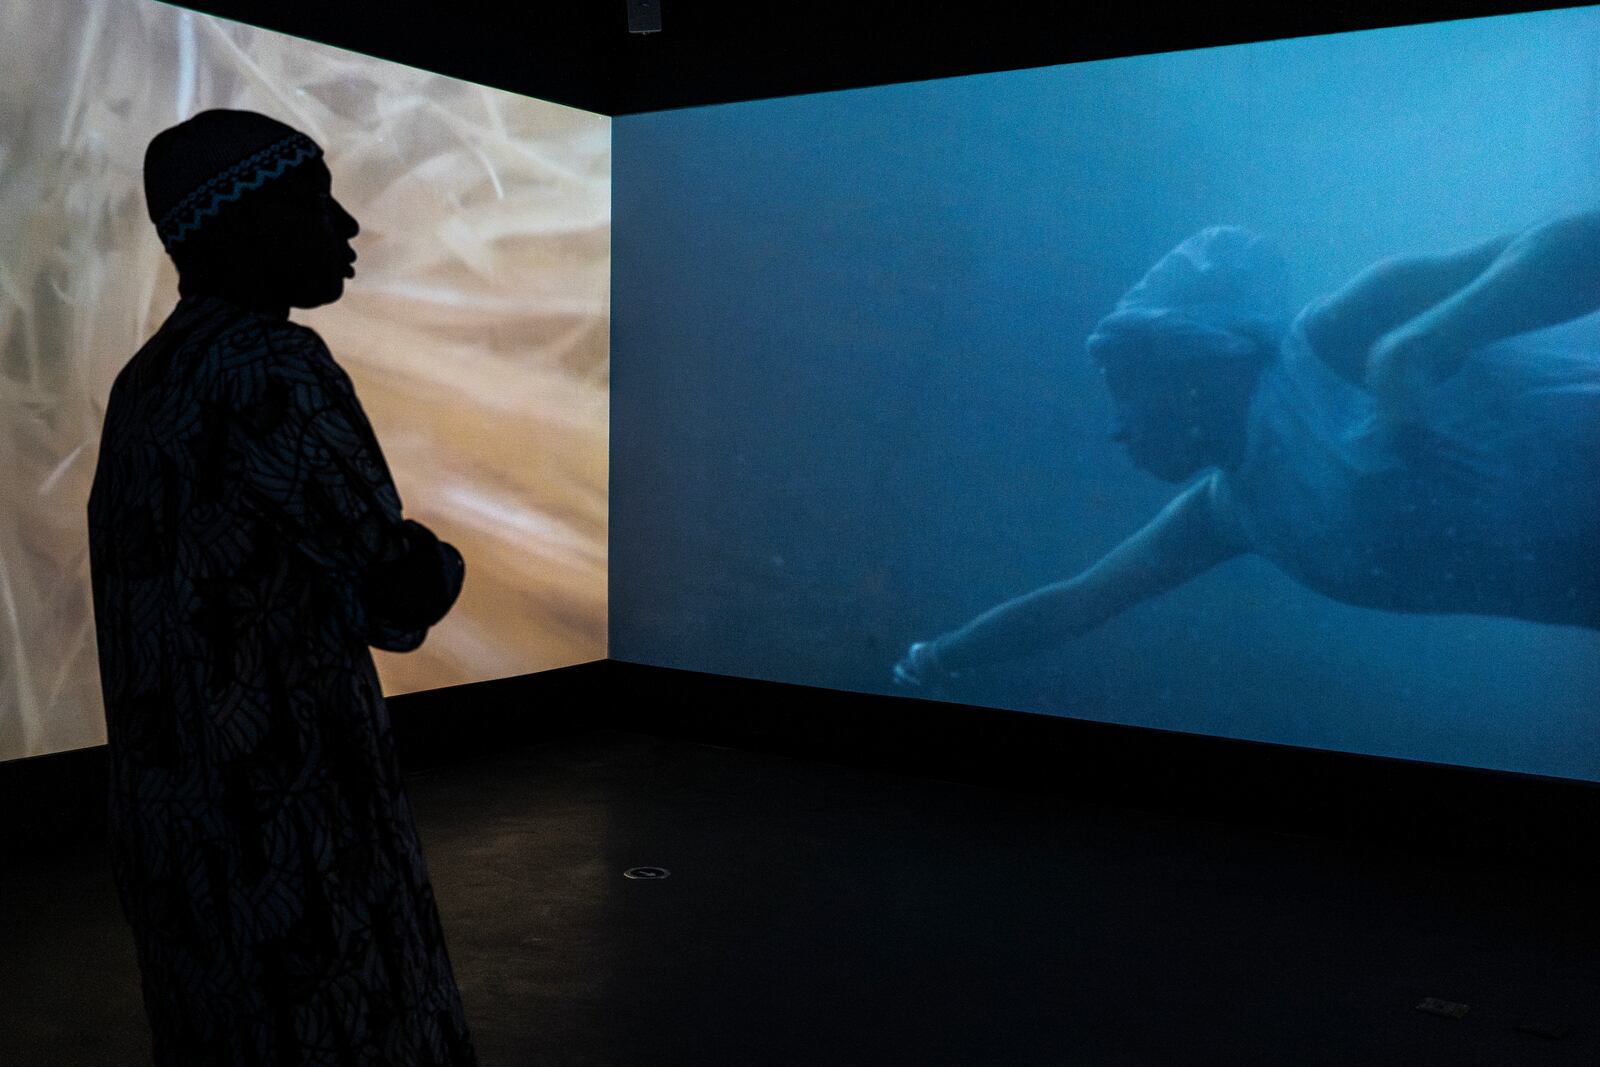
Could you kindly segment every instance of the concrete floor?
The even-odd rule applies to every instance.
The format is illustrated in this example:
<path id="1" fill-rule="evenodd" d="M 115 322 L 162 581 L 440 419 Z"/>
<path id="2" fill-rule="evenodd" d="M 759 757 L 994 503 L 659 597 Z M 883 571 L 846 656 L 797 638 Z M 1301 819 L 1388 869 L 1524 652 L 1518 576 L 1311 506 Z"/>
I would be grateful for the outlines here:
<path id="1" fill-rule="evenodd" d="M 1362 852 L 1323 842 L 1067 805 L 1060 801 L 607 731 L 420 772 L 409 783 L 466 1011 L 483 1065 L 922 1065 L 1488 1065 L 1600 1063 L 1600 928 L 1591 887 L 1554 878 Z M 149 1062 L 136 966 L 100 845 L 91 842 L 0 867 L 0 1065 L 81 1067 Z M 1469 1005 L 1460 1020 L 1414 1010 L 1426 996 Z M 622 871 L 647 864 L 671 870 L 664 880 L 626 880 Z"/>

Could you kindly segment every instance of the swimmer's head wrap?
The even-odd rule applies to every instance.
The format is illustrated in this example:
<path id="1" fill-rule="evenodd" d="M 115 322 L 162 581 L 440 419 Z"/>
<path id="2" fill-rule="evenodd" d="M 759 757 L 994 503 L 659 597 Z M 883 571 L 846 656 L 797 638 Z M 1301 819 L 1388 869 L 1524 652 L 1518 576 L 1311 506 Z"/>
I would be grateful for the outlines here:
<path id="1" fill-rule="evenodd" d="M 1236 226 L 1209 227 L 1185 240 L 1155 264 L 1137 284 L 1124 295 L 1113 312 L 1100 321 L 1085 342 L 1089 356 L 1099 364 L 1132 360 L 1156 364 L 1189 365 L 1203 362 L 1264 358 L 1286 321 L 1287 262 L 1266 239 Z"/>

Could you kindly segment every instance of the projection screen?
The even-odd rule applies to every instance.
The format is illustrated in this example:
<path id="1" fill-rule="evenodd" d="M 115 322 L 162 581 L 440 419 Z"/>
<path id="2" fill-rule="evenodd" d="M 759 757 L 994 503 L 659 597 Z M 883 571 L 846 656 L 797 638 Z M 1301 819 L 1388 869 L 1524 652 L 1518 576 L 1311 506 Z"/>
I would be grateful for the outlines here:
<path id="1" fill-rule="evenodd" d="M 921 697 L 1166 729 L 1572 778 L 1600 780 L 1600 328 L 1599 14 L 1588 8 L 1254 44 L 617 118 L 611 654 L 615 659 L 841 689 Z"/>
<path id="2" fill-rule="evenodd" d="M 0 761 L 76 748 L 104 741 L 84 517 L 105 403 L 114 376 L 177 301 L 175 274 L 145 213 L 140 181 L 144 147 L 155 132 L 207 107 L 259 110 L 307 132 L 325 148 L 336 195 L 360 219 L 360 276 L 337 304 L 291 315 L 319 331 L 352 379 L 384 449 L 407 513 L 461 548 L 469 574 L 457 606 L 413 654 L 373 653 L 386 694 L 529 673 L 606 656 L 610 119 L 144 0 L 22 0 L 0 9 L 0 248 L 0 628 Z"/>

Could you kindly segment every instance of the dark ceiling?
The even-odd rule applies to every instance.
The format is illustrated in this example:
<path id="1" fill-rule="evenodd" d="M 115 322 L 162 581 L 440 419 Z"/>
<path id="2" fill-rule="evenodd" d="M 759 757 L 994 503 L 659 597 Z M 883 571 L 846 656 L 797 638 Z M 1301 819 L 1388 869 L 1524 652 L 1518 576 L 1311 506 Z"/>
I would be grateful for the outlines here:
<path id="1" fill-rule="evenodd" d="M 1408 0 L 1280 4 L 1228 0 L 1183 4 L 1078 4 L 1032 0 L 789 0 L 657 0 L 664 32 L 642 36 L 628 33 L 628 0 L 504 3 L 338 0 L 314 4 L 264 0 L 193 0 L 184 6 L 462 78 L 610 115 L 1249 41 L 1579 5 L 1495 0 Z"/>

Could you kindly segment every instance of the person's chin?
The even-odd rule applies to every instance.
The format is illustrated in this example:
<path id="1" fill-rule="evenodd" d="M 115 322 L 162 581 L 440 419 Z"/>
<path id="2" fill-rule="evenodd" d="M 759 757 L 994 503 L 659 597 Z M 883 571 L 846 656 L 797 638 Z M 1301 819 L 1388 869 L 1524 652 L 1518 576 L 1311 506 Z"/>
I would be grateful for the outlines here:
<path id="1" fill-rule="evenodd" d="M 292 302 L 293 306 L 303 309 L 309 309 L 332 303 L 340 299 L 344 292 L 344 278 L 331 278 L 319 286 L 303 290 Z"/>

